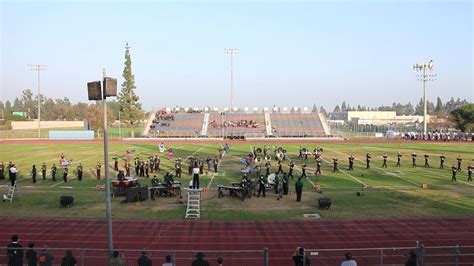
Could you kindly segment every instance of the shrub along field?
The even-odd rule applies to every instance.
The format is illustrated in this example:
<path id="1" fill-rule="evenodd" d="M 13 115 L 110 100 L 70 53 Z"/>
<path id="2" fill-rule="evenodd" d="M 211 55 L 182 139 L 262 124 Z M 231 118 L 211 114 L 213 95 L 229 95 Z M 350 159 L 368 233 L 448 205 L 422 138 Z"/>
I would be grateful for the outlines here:
<path id="1" fill-rule="evenodd" d="M 294 186 L 304 160 L 298 158 L 299 144 L 271 144 L 271 150 L 282 147 L 288 151 L 288 155 L 295 163 L 295 178 L 290 180 L 290 193 L 279 201 L 274 192 L 268 191 L 266 198 L 254 197 L 241 201 L 234 197 L 217 198 L 217 186 L 241 181 L 242 158 L 251 152 L 251 146 L 263 148 L 264 144 L 251 145 L 243 143 L 231 144 L 231 150 L 220 163 L 218 173 L 206 172 L 201 178 L 201 187 L 208 187 L 209 191 L 203 192 L 202 219 L 211 220 L 260 220 L 299 219 L 308 213 L 319 213 L 323 219 L 353 219 L 472 215 L 474 211 L 474 182 L 467 182 L 467 166 L 474 163 L 474 146 L 469 143 L 425 143 L 405 142 L 369 143 L 318 143 L 301 145 L 311 150 L 320 145 L 324 150 L 322 157 L 322 176 L 315 176 L 315 162 L 312 156 L 308 156 L 307 167 L 308 178 L 304 180 L 303 202 L 296 202 Z M 17 165 L 19 172 L 17 179 L 19 188 L 12 204 L 4 203 L 0 205 L 0 216 L 60 217 L 105 218 L 105 191 L 96 189 L 96 185 L 104 185 L 103 168 L 101 181 L 95 178 L 95 165 L 103 160 L 103 146 L 98 144 L 57 143 L 39 144 L 2 144 L 0 151 L 0 160 L 7 164 L 10 160 Z M 186 194 L 183 189 L 183 198 L 159 198 L 138 203 L 121 204 L 122 197 L 112 198 L 113 217 L 119 219 L 183 219 L 186 207 Z M 160 154 L 155 144 L 114 143 L 109 145 L 111 179 L 115 178 L 112 156 L 124 157 L 126 150 L 132 150 L 132 158 L 139 155 L 146 159 L 149 155 L 160 155 L 162 172 L 155 173 L 161 180 L 165 172 L 174 169 L 174 161 L 169 161 L 165 153 Z M 192 179 L 187 174 L 186 157 L 193 154 L 203 159 L 218 156 L 219 144 L 164 144 L 174 149 L 174 157 L 183 159 L 182 189 Z M 59 158 L 62 152 L 69 159 L 73 159 L 73 163 L 69 168 L 69 182 L 63 184 Z M 59 208 L 59 199 L 63 194 L 75 197 L 75 205 L 71 208 Z M 451 181 L 451 168 L 456 162 L 458 156 L 462 156 L 462 172 L 458 173 L 456 182 Z M 332 198 L 332 210 L 318 210 L 316 202 L 321 197 Z M 75 169 L 80 161 L 84 167 L 84 179 L 79 183 Z M 54 162 L 58 167 L 57 182 L 52 182 L 49 170 Z M 42 161 L 46 163 L 48 168 L 47 180 L 42 180 L 40 170 Z M 34 163 L 38 169 L 37 184 L 32 184 L 31 169 Z M 336 156 L 339 160 L 340 172 L 332 173 L 332 160 Z M 355 156 L 354 171 L 348 171 L 348 155 Z M 439 154 L 446 155 L 445 170 L 439 169 Z M 365 169 L 365 156 L 369 152 L 372 158 L 371 169 Z M 5 194 L 7 190 L 7 180 L 0 180 L 0 194 Z M 416 167 L 411 167 L 411 155 L 414 151 L 418 154 Z M 403 154 L 401 167 L 395 167 L 397 152 Z M 381 168 L 383 153 L 388 155 L 388 168 Z M 430 169 L 424 167 L 423 154 L 429 154 Z M 150 185 L 150 178 L 139 178 L 141 186 Z M 273 159 L 271 171 L 276 173 L 277 163 Z M 288 171 L 288 161 L 284 162 L 284 171 Z M 120 169 L 124 168 L 124 161 L 120 158 Z M 313 188 L 316 184 L 320 185 L 320 191 Z M 422 184 L 428 184 L 426 189 L 421 188 Z"/>

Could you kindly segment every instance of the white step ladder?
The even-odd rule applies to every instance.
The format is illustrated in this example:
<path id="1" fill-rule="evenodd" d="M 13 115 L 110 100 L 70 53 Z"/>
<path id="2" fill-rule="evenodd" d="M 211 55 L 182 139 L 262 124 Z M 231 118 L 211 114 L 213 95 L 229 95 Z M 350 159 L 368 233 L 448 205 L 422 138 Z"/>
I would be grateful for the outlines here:
<path id="1" fill-rule="evenodd" d="M 187 189 L 188 195 L 188 199 L 187 208 L 186 212 L 185 219 L 200 219 L 201 196 L 202 189 Z"/>
<path id="2" fill-rule="evenodd" d="M 3 195 L 3 201 L 6 202 L 12 203 L 14 196 L 14 194 L 16 190 L 16 180 L 13 186 L 9 185 L 8 187 L 8 191 L 6 195 Z"/>

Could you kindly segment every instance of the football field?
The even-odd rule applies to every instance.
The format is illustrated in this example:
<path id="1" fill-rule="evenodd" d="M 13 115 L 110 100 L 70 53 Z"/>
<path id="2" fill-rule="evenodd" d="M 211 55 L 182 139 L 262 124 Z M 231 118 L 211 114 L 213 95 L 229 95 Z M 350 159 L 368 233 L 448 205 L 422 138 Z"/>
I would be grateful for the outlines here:
<path id="1" fill-rule="evenodd" d="M 201 187 L 210 188 L 203 193 L 201 220 L 274 220 L 303 218 L 303 214 L 318 213 L 324 219 L 349 219 L 454 216 L 472 215 L 474 211 L 474 182 L 467 181 L 467 166 L 474 163 L 474 146 L 470 143 L 372 142 L 306 143 L 267 143 L 233 142 L 229 145 L 231 149 L 220 162 L 217 174 L 205 170 L 201 178 Z M 0 151 L 0 160 L 6 164 L 11 160 L 18 168 L 18 192 L 12 204 L 2 203 L 0 207 L 0 216 L 100 218 L 105 216 L 104 190 L 95 187 L 104 183 L 103 170 L 101 181 L 95 178 L 95 165 L 99 162 L 103 163 L 103 148 L 100 142 L 86 143 L 51 142 L 37 143 L 28 142 L 11 143 L 5 142 Z M 295 164 L 294 179 L 290 179 L 289 189 L 290 193 L 279 200 L 274 192 L 268 190 L 265 198 L 253 196 L 243 201 L 235 197 L 218 198 L 217 186 L 241 181 L 243 165 L 241 160 L 251 152 L 252 147 L 262 148 L 269 145 L 271 151 L 281 147 L 287 151 L 288 156 Z M 183 219 L 186 207 L 186 194 L 183 189 L 183 199 L 162 197 L 137 203 L 122 204 L 123 197 L 112 198 L 113 217 L 121 219 Z M 160 155 L 162 172 L 150 174 L 150 178 L 138 178 L 141 186 L 149 186 L 151 177 L 156 174 L 162 180 L 165 172 L 173 170 L 175 162 L 168 159 L 165 153 L 160 154 L 156 143 L 140 143 L 112 142 L 109 146 L 111 180 L 116 177 L 112 157 L 119 156 L 120 168 L 124 167 L 124 157 L 127 150 L 132 151 L 132 169 L 134 157 L 140 156 L 146 160 L 151 155 Z M 174 148 L 174 158 L 183 158 L 183 175 L 181 179 L 182 188 L 186 187 L 192 177 L 187 175 L 187 156 L 194 155 L 203 159 L 216 157 L 221 144 L 192 143 L 165 143 L 166 148 Z M 296 202 L 294 184 L 301 173 L 300 166 L 305 160 L 298 158 L 299 147 L 304 147 L 311 151 L 318 146 L 323 148 L 321 176 L 315 176 L 315 161 L 311 155 L 306 162 L 308 178 L 304 179 L 303 202 Z M 59 160 L 61 153 L 73 161 L 69 168 L 68 183 L 63 182 Z M 59 199 L 63 194 L 75 197 L 75 205 L 71 208 L 59 208 Z M 457 182 L 451 182 L 451 166 L 455 165 L 458 155 L 462 158 L 462 171 L 457 173 Z M 332 198 L 332 209 L 322 211 L 317 208 L 317 199 L 323 197 Z M 80 161 L 84 167 L 84 179 L 78 182 L 75 168 Z M 54 162 L 58 166 L 57 181 L 53 183 L 49 170 Z M 38 169 L 37 184 L 32 184 L 31 169 L 34 163 Z M 42 162 L 46 163 L 48 169 L 47 180 L 42 180 L 40 170 Z M 340 172 L 332 172 L 332 159 L 338 157 Z M 354 170 L 348 171 L 348 158 L 351 154 L 355 157 Z M 7 180 L 0 180 L 0 193 L 4 195 L 7 191 Z M 441 154 L 446 156 L 445 169 L 439 169 L 439 158 Z M 365 157 L 368 152 L 372 158 L 370 169 L 365 169 Z M 411 167 L 411 155 L 414 151 L 417 155 L 417 167 Z M 388 155 L 388 168 L 382 168 L 382 154 Z M 431 168 L 424 167 L 423 154 L 428 154 Z M 402 154 L 401 167 L 395 167 L 398 151 Z M 277 172 L 277 163 L 273 158 L 271 172 Z M 283 170 L 287 173 L 289 160 L 283 163 Z M 424 183 L 428 188 L 421 188 Z"/>

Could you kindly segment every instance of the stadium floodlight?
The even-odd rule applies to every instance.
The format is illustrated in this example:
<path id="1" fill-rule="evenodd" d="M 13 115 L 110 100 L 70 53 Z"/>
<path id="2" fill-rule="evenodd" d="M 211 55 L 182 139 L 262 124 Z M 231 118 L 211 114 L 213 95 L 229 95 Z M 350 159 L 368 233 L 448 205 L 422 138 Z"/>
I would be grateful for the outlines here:
<path id="1" fill-rule="evenodd" d="M 30 64 L 27 66 L 31 69 L 29 70 L 37 71 L 37 77 L 38 97 L 38 117 L 37 115 L 38 123 L 38 138 L 41 138 L 41 126 L 40 122 L 41 118 L 41 110 L 40 83 L 40 72 L 46 70 L 47 65 L 37 64 Z"/>
<path id="2" fill-rule="evenodd" d="M 102 89 L 99 82 L 89 82 L 88 87 L 89 99 L 94 100 L 102 100 L 103 106 L 103 115 L 104 155 L 105 179 L 106 207 L 107 231 L 107 238 L 109 258 L 112 258 L 113 246 L 112 216 L 111 203 L 111 197 L 109 177 L 108 149 L 108 135 L 107 116 L 107 112 L 106 97 L 115 97 L 117 94 L 117 83 L 116 79 L 113 79 L 106 76 L 105 69 L 103 69 L 103 76 Z"/>
<path id="3" fill-rule="evenodd" d="M 230 88 L 231 92 L 230 99 L 230 107 L 232 111 L 233 105 L 233 55 L 239 53 L 241 49 L 237 48 L 226 48 L 224 49 L 225 53 L 230 55 Z"/>
<path id="4" fill-rule="evenodd" d="M 426 87 L 426 82 L 429 81 L 434 81 L 436 76 L 437 75 L 430 74 L 426 74 L 426 70 L 430 70 L 430 71 L 434 69 L 434 65 L 433 60 L 431 60 L 425 63 L 417 63 L 413 65 L 413 69 L 418 72 L 418 71 L 422 71 L 421 75 L 418 75 L 419 79 L 417 80 L 422 81 L 423 87 L 423 100 L 424 104 L 423 125 L 423 130 L 426 135 L 427 131 L 427 108 Z"/>

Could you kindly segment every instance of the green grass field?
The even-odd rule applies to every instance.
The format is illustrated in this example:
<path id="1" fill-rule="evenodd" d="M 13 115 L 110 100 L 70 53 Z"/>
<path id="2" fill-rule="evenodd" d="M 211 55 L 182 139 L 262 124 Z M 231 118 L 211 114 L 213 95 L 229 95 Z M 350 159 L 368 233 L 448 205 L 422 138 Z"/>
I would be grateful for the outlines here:
<path id="1" fill-rule="evenodd" d="M 474 148 L 473 144 L 419 143 L 371 143 L 303 144 L 312 151 L 318 145 L 324 147 L 322 170 L 322 176 L 316 177 L 314 158 L 308 158 L 308 179 L 304 180 L 303 202 L 297 204 L 294 189 L 295 178 L 290 181 L 290 194 L 279 201 L 274 193 L 268 193 L 266 198 L 253 197 L 242 202 L 234 197 L 217 198 L 217 185 L 240 181 L 241 158 L 250 152 L 251 146 L 244 143 L 231 145 L 231 152 L 224 157 L 217 175 L 206 174 L 201 177 L 201 187 L 210 186 L 209 192 L 203 192 L 202 219 L 213 220 L 253 220 L 300 219 L 304 213 L 318 213 L 325 219 L 387 218 L 472 215 L 474 211 L 474 182 L 467 182 L 467 170 L 458 173 L 458 182 L 451 182 L 450 167 L 454 164 L 458 155 L 462 156 L 464 170 L 470 162 L 474 165 Z M 103 159 L 103 147 L 98 144 L 1 144 L 0 161 L 14 161 L 19 169 L 19 188 L 17 196 L 12 204 L 2 203 L 0 207 L 0 216 L 67 217 L 99 218 L 105 216 L 104 191 L 95 189 L 97 184 L 103 184 L 103 179 L 98 181 L 94 175 L 94 165 Z M 112 198 L 113 218 L 134 219 L 183 219 L 186 206 L 186 196 L 184 192 L 181 204 L 174 198 L 160 198 L 139 203 L 121 204 L 122 198 Z M 58 165 L 61 152 L 75 163 L 70 168 L 68 184 L 62 183 L 62 170 L 58 171 L 56 184 L 49 175 L 44 182 L 38 169 L 38 183 L 32 185 L 30 171 L 34 163 L 39 169 L 42 162 L 46 162 L 49 170 L 54 162 Z M 202 158 L 217 156 L 219 144 L 180 144 L 166 145 L 175 149 L 175 158 L 195 154 Z M 158 154 L 157 145 L 122 143 L 109 145 L 110 158 L 115 155 L 123 156 L 127 149 L 134 150 L 133 156 Z M 295 173 L 299 176 L 301 160 L 297 159 L 299 144 L 273 144 L 274 147 L 284 147 L 297 165 Z M 319 197 L 330 197 L 333 203 L 331 211 L 319 211 L 315 203 Z M 62 194 L 75 196 L 75 205 L 71 208 L 59 208 L 59 198 Z M 77 181 L 75 167 L 80 161 L 84 166 L 85 177 L 82 182 Z M 352 153 L 356 158 L 354 171 L 347 171 L 347 157 Z M 168 171 L 175 165 L 162 154 L 162 169 Z M 341 171 L 333 174 L 331 162 L 333 157 L 338 157 Z M 187 174 L 187 165 L 183 164 L 182 186 L 192 179 Z M 422 155 L 426 153 L 430 155 L 431 168 L 424 168 Z M 418 153 L 418 168 L 411 167 L 411 152 Z M 365 170 L 365 153 L 370 153 L 372 157 L 371 169 Z M 395 167 L 396 155 L 399 151 L 403 154 L 402 167 Z M 382 169 L 382 156 L 385 152 L 389 156 L 388 169 Z M 439 154 L 447 156 L 444 170 L 439 169 Z M 0 194 L 6 193 L 7 180 L 0 180 Z M 370 189 L 364 190 L 363 196 L 357 196 L 363 185 L 371 185 Z M 150 185 L 149 179 L 141 178 L 141 185 Z M 321 193 L 312 188 L 312 184 L 320 184 Z M 277 170 L 277 163 L 272 161 L 272 172 Z M 428 184 L 428 189 L 422 189 L 420 184 Z M 157 176 L 163 178 L 164 170 Z M 286 172 L 288 162 L 284 162 Z M 116 173 L 110 168 L 114 178 Z"/>

